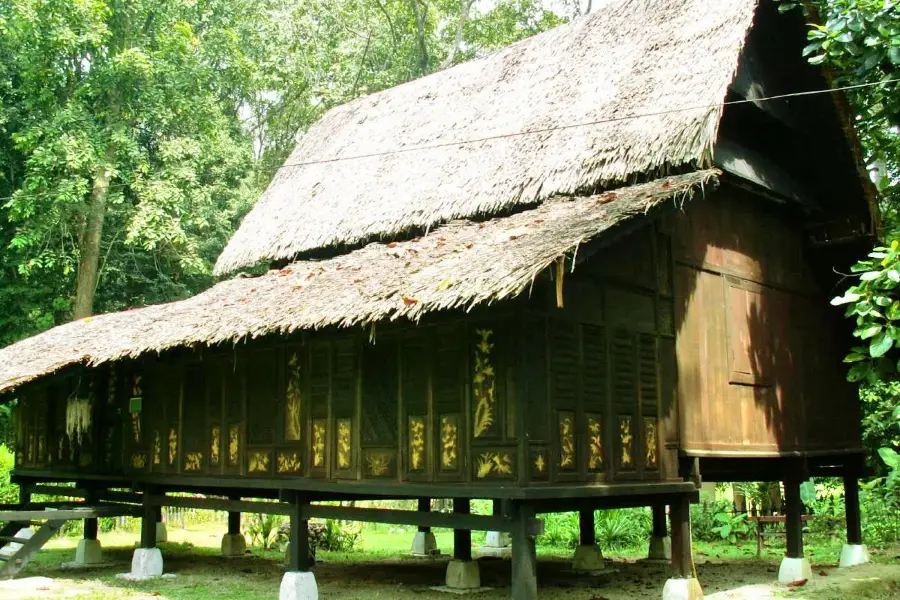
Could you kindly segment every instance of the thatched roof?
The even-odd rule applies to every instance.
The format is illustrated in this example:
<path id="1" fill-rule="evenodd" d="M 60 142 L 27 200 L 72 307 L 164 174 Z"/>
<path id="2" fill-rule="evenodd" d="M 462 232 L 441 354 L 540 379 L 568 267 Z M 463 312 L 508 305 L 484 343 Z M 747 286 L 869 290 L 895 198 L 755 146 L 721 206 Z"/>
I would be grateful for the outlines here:
<path id="1" fill-rule="evenodd" d="M 709 170 L 659 180 L 588 197 L 556 197 L 538 207 L 485 222 L 461 221 L 441 226 L 425 237 L 396 243 L 374 243 L 344 255 L 321 261 L 302 261 L 255 278 L 237 278 L 218 284 L 206 292 L 183 301 L 83 319 L 53 329 L 0 350 L 0 393 L 75 364 L 95 365 L 182 346 L 211 345 L 271 334 L 332 326 L 349 326 L 388 319 L 417 318 L 429 311 L 469 307 L 517 296 L 529 287 L 537 275 L 562 256 L 614 226 L 665 203 L 679 204 L 716 178 L 717 171 Z"/>
<path id="2" fill-rule="evenodd" d="M 337 245 L 354 245 L 415 229 L 423 230 L 449 220 L 487 214 L 519 204 L 532 204 L 557 195 L 589 194 L 649 174 L 666 174 L 671 166 L 709 165 L 723 102 L 756 7 L 756 0 L 607 0 L 590 15 L 514 45 L 500 52 L 334 108 L 310 129 L 219 258 L 215 271 L 220 274 L 264 261 L 292 259 L 305 252 Z M 539 134 L 506 136 L 511 133 L 536 130 Z M 570 125 L 604 120 L 588 127 Z M 632 115 L 654 115 L 630 120 Z"/>

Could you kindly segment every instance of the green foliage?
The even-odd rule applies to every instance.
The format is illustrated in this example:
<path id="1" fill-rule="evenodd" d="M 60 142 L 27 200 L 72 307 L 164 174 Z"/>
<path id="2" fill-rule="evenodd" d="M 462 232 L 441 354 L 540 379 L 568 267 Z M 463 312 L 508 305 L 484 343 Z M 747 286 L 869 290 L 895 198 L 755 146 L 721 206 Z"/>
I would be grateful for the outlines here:
<path id="1" fill-rule="evenodd" d="M 10 504 L 19 502 L 19 490 L 18 486 L 10 482 L 10 474 L 14 466 L 14 453 L 4 444 L 0 444 L 0 504 Z"/>
<path id="2" fill-rule="evenodd" d="M 595 511 L 595 533 L 597 542 L 603 549 L 618 550 L 634 548 L 646 542 L 650 534 L 652 521 L 648 509 L 616 509 Z M 539 543 L 548 546 L 562 548 L 575 548 L 579 543 L 580 538 L 578 513 L 572 512 L 550 513 L 542 515 L 544 522 L 544 533 L 539 539 Z"/>
<path id="3" fill-rule="evenodd" d="M 721 535 L 715 530 L 720 524 L 716 517 L 717 514 L 728 513 L 734 510 L 733 504 L 728 501 L 723 500 L 711 502 L 703 502 L 691 505 L 691 513 L 692 535 L 696 540 L 708 542 L 714 542 L 721 539 Z"/>
<path id="4" fill-rule="evenodd" d="M 713 532 L 718 533 L 721 539 L 734 543 L 739 539 L 745 539 L 754 530 L 754 523 L 748 520 L 748 515 L 744 513 L 719 512 L 714 515 L 714 519 L 719 524 L 711 528 Z"/>
<path id="5" fill-rule="evenodd" d="M 279 515 L 265 514 L 258 514 L 254 513 L 249 515 L 245 518 L 245 528 L 250 538 L 251 546 L 266 550 L 276 549 L 282 542 L 286 540 L 285 518 Z"/>
<path id="6" fill-rule="evenodd" d="M 327 519 L 324 523 L 324 528 L 320 539 L 317 540 L 316 547 L 323 550 L 330 551 L 351 551 L 356 549 L 359 543 L 362 532 L 362 523 L 353 521 L 344 521 Z"/>

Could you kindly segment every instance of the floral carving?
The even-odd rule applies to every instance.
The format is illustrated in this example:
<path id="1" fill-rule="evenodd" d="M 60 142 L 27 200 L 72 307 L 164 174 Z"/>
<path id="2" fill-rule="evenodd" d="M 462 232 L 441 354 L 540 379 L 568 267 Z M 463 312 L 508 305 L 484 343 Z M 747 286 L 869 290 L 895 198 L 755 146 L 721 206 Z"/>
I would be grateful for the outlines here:
<path id="1" fill-rule="evenodd" d="M 476 474 L 477 478 L 484 478 L 490 475 L 503 477 L 501 476 L 511 475 L 513 471 L 513 466 L 511 456 L 506 453 L 489 452 L 480 454 L 478 461 Z"/>
<path id="2" fill-rule="evenodd" d="M 622 417 L 620 420 L 620 432 L 621 450 L 620 467 L 633 467 L 632 448 L 633 438 L 631 417 Z"/>
<path id="3" fill-rule="evenodd" d="M 313 423 L 312 438 L 312 466 L 315 468 L 321 468 L 325 466 L 326 429 L 326 424 L 324 420 L 318 420 Z"/>
<path id="4" fill-rule="evenodd" d="M 589 447 L 588 466 L 590 470 L 602 470 L 603 466 L 602 422 L 600 417 L 588 416 Z"/>
<path id="5" fill-rule="evenodd" d="M 254 452 L 250 452 L 248 458 L 248 471 L 251 473 L 266 472 L 269 470 L 270 458 L 269 453 L 264 451 L 258 451 Z"/>
<path id="6" fill-rule="evenodd" d="M 534 467 L 536 472 L 543 475 L 546 471 L 546 462 L 543 453 L 538 453 L 534 460 Z"/>
<path id="7" fill-rule="evenodd" d="M 290 359 L 288 364 L 289 372 L 286 397 L 285 432 L 285 439 L 288 441 L 297 441 L 301 440 L 302 431 L 301 414 L 301 375 L 300 360 L 296 352 Z"/>
<path id="8" fill-rule="evenodd" d="M 301 469 L 301 460 L 298 452 L 279 452 L 277 456 L 277 469 L 279 473 L 298 473 Z"/>
<path id="9" fill-rule="evenodd" d="M 648 468 L 656 468 L 658 464 L 657 437 L 657 426 L 655 418 L 644 418 L 645 432 L 645 438 L 646 450 L 645 463 Z"/>
<path id="10" fill-rule="evenodd" d="M 210 464 L 214 466 L 218 465 L 219 463 L 221 440 L 221 429 L 219 425 L 215 425 L 211 427 L 210 444 Z"/>
<path id="11" fill-rule="evenodd" d="M 565 469 L 574 469 L 575 465 L 575 445 L 574 416 L 570 413 L 564 413 L 559 416 L 560 456 L 560 468 Z"/>
<path id="12" fill-rule="evenodd" d="M 176 462 L 178 454 L 178 436 L 175 428 L 171 428 L 168 437 L 168 465 L 174 465 Z"/>
<path id="13" fill-rule="evenodd" d="M 473 391 L 475 398 L 475 409 L 473 434 L 476 438 L 481 437 L 488 433 L 494 421 L 496 379 L 493 365 L 491 363 L 491 351 L 494 345 L 489 341 L 494 331 L 486 329 L 477 329 L 476 333 L 478 337 L 475 354 L 475 371 L 473 381 Z"/>
<path id="14" fill-rule="evenodd" d="M 420 471 L 424 470 L 425 454 L 425 422 L 423 417 L 415 416 L 410 416 L 408 421 L 410 456 L 410 470 L 415 471 Z"/>
<path id="15" fill-rule="evenodd" d="M 387 474 L 390 468 L 392 458 L 392 454 L 388 452 L 373 452 L 366 455 L 366 469 L 369 475 L 377 477 Z"/>
<path id="16" fill-rule="evenodd" d="M 347 469 L 351 468 L 352 441 L 351 430 L 351 421 L 348 419 L 342 419 L 337 421 L 337 461 L 339 469 Z"/>
<path id="17" fill-rule="evenodd" d="M 454 415 L 441 416 L 441 468 L 447 470 L 454 470 L 458 468 L 458 418 Z"/>
<path id="18" fill-rule="evenodd" d="M 159 431 L 154 431 L 154 440 L 153 447 L 152 464 L 157 465 L 161 464 L 161 436 Z"/>
<path id="19" fill-rule="evenodd" d="M 230 466 L 238 466 L 239 462 L 240 448 L 240 425 L 231 425 L 229 429 L 228 454 L 228 461 Z"/>
<path id="20" fill-rule="evenodd" d="M 199 471 L 201 470 L 203 455 L 201 452 L 189 452 L 185 454 L 184 471 L 188 472 Z"/>
<path id="21" fill-rule="evenodd" d="M 144 469 L 146 466 L 146 458 L 145 454 L 141 453 L 133 453 L 131 460 L 131 466 L 136 469 Z"/>

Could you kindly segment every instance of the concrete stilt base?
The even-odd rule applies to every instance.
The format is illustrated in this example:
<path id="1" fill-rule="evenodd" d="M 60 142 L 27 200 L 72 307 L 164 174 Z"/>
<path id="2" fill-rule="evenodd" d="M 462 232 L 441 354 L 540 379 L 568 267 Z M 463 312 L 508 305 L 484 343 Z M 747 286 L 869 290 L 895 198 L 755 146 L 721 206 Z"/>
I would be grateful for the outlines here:
<path id="1" fill-rule="evenodd" d="M 74 563 L 77 565 L 93 565 L 103 563 L 102 553 L 102 549 L 100 541 L 95 539 L 81 539 L 78 544 L 76 550 Z"/>
<path id="2" fill-rule="evenodd" d="M 784 557 L 779 568 L 778 578 L 778 582 L 784 584 L 789 584 L 804 581 L 808 581 L 811 577 L 811 568 L 808 558 L 794 558 Z"/>
<path id="3" fill-rule="evenodd" d="M 605 565 L 601 550 L 597 545 L 581 545 L 576 548 L 573 561 L 573 570 L 581 572 L 594 572 L 604 570 Z"/>
<path id="4" fill-rule="evenodd" d="M 649 545 L 648 560 L 653 561 L 661 561 L 669 562 L 671 559 L 671 538 L 667 536 L 663 537 L 655 536 L 651 536 Z"/>
<path id="5" fill-rule="evenodd" d="M 502 532 L 492 532 L 487 532 L 484 545 L 475 550 L 476 558 L 490 557 L 499 558 L 511 558 L 511 537 L 508 533 Z"/>
<path id="6" fill-rule="evenodd" d="M 315 575 L 311 572 L 303 572 L 289 571 L 284 574 L 280 587 L 279 596 L 279 600 L 318 600 L 318 590 Z"/>
<path id="7" fill-rule="evenodd" d="M 695 578 L 674 578 L 667 581 L 664 587 L 662 596 L 663 600 L 697 600 L 704 597 L 703 592 L 698 580 Z"/>
<path id="8" fill-rule="evenodd" d="M 167 528 L 165 522 L 156 522 L 156 542 L 159 543 L 167 542 Z"/>
<path id="9" fill-rule="evenodd" d="M 0 548 L 0 557 L 7 558 L 11 557 L 14 554 L 22 547 L 22 544 L 16 542 L 12 542 Z M 33 532 L 31 528 L 22 528 L 13 536 L 22 539 L 29 539 L 33 536 Z"/>
<path id="10" fill-rule="evenodd" d="M 436 540 L 434 534 L 430 532 L 417 532 L 414 537 L 411 549 L 411 555 L 418 557 L 432 557 L 440 555 L 440 551 L 437 547 Z"/>
<path id="11" fill-rule="evenodd" d="M 466 561 L 454 559 L 448 565 L 446 576 L 446 587 L 451 589 L 462 590 L 477 589 L 481 587 L 480 574 L 478 563 L 474 561 Z"/>
<path id="12" fill-rule="evenodd" d="M 159 548 L 137 548 L 134 552 L 132 560 L 131 572 L 125 577 L 134 580 L 140 580 L 163 576 L 163 560 L 161 552 Z"/>
<path id="13" fill-rule="evenodd" d="M 223 535 L 221 543 L 221 551 L 224 556 L 231 557 L 243 556 L 246 551 L 246 540 L 242 534 L 226 534 Z"/>
<path id="14" fill-rule="evenodd" d="M 844 544 L 841 551 L 839 567 L 844 568 L 864 564 L 870 562 L 870 558 L 866 545 Z"/>

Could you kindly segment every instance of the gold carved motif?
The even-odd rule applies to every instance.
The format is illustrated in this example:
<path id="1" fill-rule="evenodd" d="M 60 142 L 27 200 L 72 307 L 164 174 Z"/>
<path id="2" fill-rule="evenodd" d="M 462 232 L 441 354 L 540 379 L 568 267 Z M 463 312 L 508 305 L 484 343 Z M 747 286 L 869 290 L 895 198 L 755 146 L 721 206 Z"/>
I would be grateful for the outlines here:
<path id="1" fill-rule="evenodd" d="M 443 469 L 450 470 L 454 470 L 458 468 L 458 417 L 451 415 L 441 417 L 441 465 Z"/>
<path id="2" fill-rule="evenodd" d="M 509 454 L 490 452 L 481 454 L 478 460 L 476 476 L 483 479 L 489 475 L 499 476 L 509 475 L 513 472 L 512 460 Z"/>
<path id="3" fill-rule="evenodd" d="M 423 417 L 414 416 L 410 416 L 408 421 L 410 456 L 410 470 L 415 471 L 420 471 L 424 469 L 425 451 L 425 422 Z"/>
<path id="4" fill-rule="evenodd" d="M 598 417 L 588 417 L 589 445 L 589 470 L 601 470 L 603 467 L 602 420 Z"/>
<path id="5" fill-rule="evenodd" d="M 146 455 L 142 453 L 133 453 L 131 459 L 131 466 L 136 469 L 142 469 L 146 467 Z"/>
<path id="6" fill-rule="evenodd" d="M 27 435 L 26 458 L 26 462 L 31 465 L 34 461 L 34 433 Z"/>
<path id="7" fill-rule="evenodd" d="M 133 440 L 135 444 L 140 444 L 141 432 L 140 413 L 131 413 L 132 429 Z"/>
<path id="8" fill-rule="evenodd" d="M 648 468 L 656 468 L 658 465 L 657 442 L 657 426 L 655 418 L 644 418 L 645 432 L 644 430 L 646 449 L 645 463 Z"/>
<path id="9" fill-rule="evenodd" d="M 317 420 L 313 422 L 312 435 L 312 442 L 311 446 L 313 459 L 312 460 L 312 467 L 319 468 L 325 467 L 326 430 L 326 422 L 323 420 Z"/>
<path id="10" fill-rule="evenodd" d="M 44 457 L 44 450 L 45 438 L 43 434 L 38 435 L 37 454 L 37 462 L 42 464 Z"/>
<path id="11" fill-rule="evenodd" d="M 188 452 L 185 456 L 184 467 L 184 471 L 200 471 L 202 463 L 203 455 L 201 452 Z"/>
<path id="12" fill-rule="evenodd" d="M 270 460 L 269 453 L 264 451 L 258 451 L 254 452 L 250 452 L 248 458 L 248 470 L 250 473 L 263 472 L 268 472 Z"/>
<path id="13" fill-rule="evenodd" d="M 302 427 L 301 426 L 301 381 L 300 360 L 296 352 L 290 359 L 288 364 L 289 370 L 289 375 L 286 394 L 285 437 L 286 441 L 297 441 L 301 440 Z"/>
<path id="14" fill-rule="evenodd" d="M 564 469 L 573 469 L 575 466 L 575 443 L 574 416 L 570 414 L 562 414 L 559 418 L 560 452 L 560 467 Z"/>
<path id="15" fill-rule="evenodd" d="M 366 455 L 366 469 L 370 476 L 380 476 L 384 475 L 388 472 L 392 458 L 392 454 L 389 452 L 383 452 L 379 453 L 373 452 Z"/>
<path id="16" fill-rule="evenodd" d="M 159 431 L 154 431 L 154 440 L 153 449 L 152 464 L 157 465 L 161 464 L 161 436 Z"/>
<path id="17" fill-rule="evenodd" d="M 475 370 L 473 382 L 473 390 L 475 398 L 474 428 L 473 433 L 476 438 L 481 437 L 487 433 L 494 421 L 495 397 L 495 373 L 491 361 L 491 351 L 494 345 L 489 341 L 494 331 L 486 329 L 477 329 L 476 333 L 479 339 L 476 346 L 475 359 Z"/>
<path id="18" fill-rule="evenodd" d="M 348 419 L 342 419 L 337 421 L 337 461 L 339 469 L 349 469 L 351 465 L 352 440 L 351 437 L 351 421 Z"/>
<path id="19" fill-rule="evenodd" d="M 298 452 L 279 452 L 277 456 L 277 469 L 278 473 L 296 473 L 301 471 L 301 460 Z"/>
<path id="20" fill-rule="evenodd" d="M 630 417 L 621 417 L 620 422 L 621 458 L 621 467 L 629 467 L 633 466 L 632 451 L 632 447 L 633 437 L 631 419 Z"/>
<path id="21" fill-rule="evenodd" d="M 228 453 L 228 462 L 229 466 L 236 466 L 239 464 L 240 446 L 240 425 L 231 425 L 229 428 Z"/>
<path id="22" fill-rule="evenodd" d="M 535 471 L 540 474 L 544 474 L 546 471 L 546 462 L 543 453 L 538 453 L 534 460 Z"/>
<path id="23" fill-rule="evenodd" d="M 210 464 L 214 466 L 219 464 L 221 438 L 221 429 L 219 425 L 215 425 L 211 427 L 210 444 Z"/>
<path id="24" fill-rule="evenodd" d="M 178 438 L 176 430 L 177 429 L 171 428 L 169 432 L 168 439 L 168 465 L 174 465 L 176 461 L 177 457 L 178 445 Z"/>

